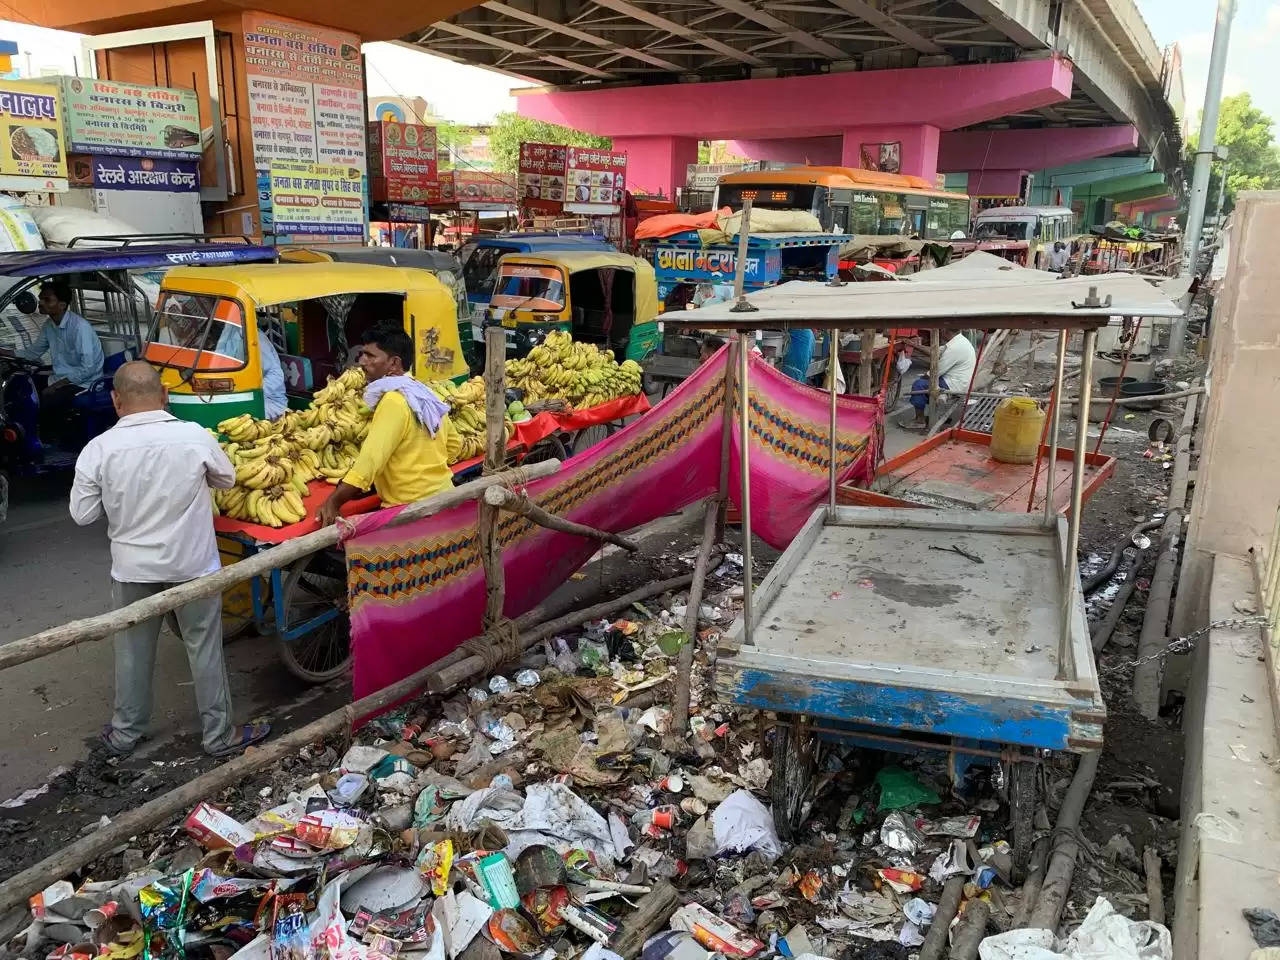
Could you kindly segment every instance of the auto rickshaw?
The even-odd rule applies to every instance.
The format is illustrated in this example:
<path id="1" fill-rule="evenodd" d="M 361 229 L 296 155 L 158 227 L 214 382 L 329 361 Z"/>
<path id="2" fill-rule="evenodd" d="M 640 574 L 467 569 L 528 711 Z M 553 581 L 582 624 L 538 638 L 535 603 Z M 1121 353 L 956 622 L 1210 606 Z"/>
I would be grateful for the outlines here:
<path id="1" fill-rule="evenodd" d="M 536 254 L 508 254 L 501 259 L 488 308 L 488 318 L 511 331 L 508 337 L 508 356 L 522 357 L 551 330 L 566 330 L 578 341 L 593 343 L 612 350 L 619 362 L 629 358 L 641 363 L 659 344 L 657 285 L 653 265 L 639 258 L 618 252 L 557 250 Z"/>
<path id="2" fill-rule="evenodd" d="M 265 416 L 260 338 L 269 335 L 281 359 L 290 407 L 303 408 L 310 403 L 312 393 L 352 362 L 362 334 L 375 325 L 398 320 L 416 344 L 413 376 L 424 382 L 453 378 L 468 372 L 460 345 L 454 296 L 434 275 L 422 269 L 336 262 L 258 264 L 198 269 L 179 267 L 164 276 L 144 357 L 161 371 L 175 416 L 209 426 L 241 414 Z"/>

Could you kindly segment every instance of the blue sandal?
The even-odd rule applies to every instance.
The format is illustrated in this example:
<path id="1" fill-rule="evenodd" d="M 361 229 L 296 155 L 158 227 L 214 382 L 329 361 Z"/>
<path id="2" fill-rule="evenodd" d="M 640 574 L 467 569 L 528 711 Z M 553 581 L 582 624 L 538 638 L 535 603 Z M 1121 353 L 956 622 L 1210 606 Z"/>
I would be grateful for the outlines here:
<path id="1" fill-rule="evenodd" d="M 240 754 L 248 747 L 266 739 L 271 732 L 271 724 L 263 722 L 244 725 L 238 728 L 239 736 L 233 743 L 213 751 L 207 751 L 210 756 L 217 758 L 227 758 Z"/>

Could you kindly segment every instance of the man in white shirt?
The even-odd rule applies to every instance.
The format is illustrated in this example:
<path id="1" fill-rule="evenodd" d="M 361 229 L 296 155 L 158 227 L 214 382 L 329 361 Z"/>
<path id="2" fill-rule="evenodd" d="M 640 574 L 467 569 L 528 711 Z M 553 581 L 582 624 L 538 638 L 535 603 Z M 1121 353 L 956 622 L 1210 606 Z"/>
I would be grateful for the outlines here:
<path id="1" fill-rule="evenodd" d="M 120 608 L 175 585 L 214 572 L 221 566 L 213 526 L 210 486 L 226 489 L 234 485 L 234 468 L 214 439 L 200 425 L 178 420 L 165 410 L 166 392 L 155 369 L 141 360 L 123 364 L 114 375 L 112 397 L 120 421 L 88 444 L 78 458 L 70 501 L 70 514 L 78 525 L 86 525 L 106 514 L 111 545 L 113 602 Z M 176 615 L 191 667 L 205 750 L 214 756 L 229 756 L 268 736 L 268 724 L 232 727 L 230 694 L 222 652 L 220 593 L 178 607 Z M 152 683 L 160 617 L 119 632 L 115 638 L 115 704 L 111 722 L 100 735 L 109 752 L 127 755 L 145 734 L 152 711 Z"/>
<path id="2" fill-rule="evenodd" d="M 1070 262 L 1070 251 L 1064 242 L 1058 240 L 1049 252 L 1045 262 L 1046 269 L 1051 272 L 1062 273 Z"/>
<path id="3" fill-rule="evenodd" d="M 962 393 L 967 392 L 976 368 L 976 350 L 963 332 L 957 331 L 943 347 L 939 357 L 939 391 Z M 912 386 L 910 401 L 916 412 L 915 419 L 917 423 L 923 423 L 928 402 L 929 376 L 917 377 Z M 940 331 L 928 331 L 928 336 L 938 336 Z"/>

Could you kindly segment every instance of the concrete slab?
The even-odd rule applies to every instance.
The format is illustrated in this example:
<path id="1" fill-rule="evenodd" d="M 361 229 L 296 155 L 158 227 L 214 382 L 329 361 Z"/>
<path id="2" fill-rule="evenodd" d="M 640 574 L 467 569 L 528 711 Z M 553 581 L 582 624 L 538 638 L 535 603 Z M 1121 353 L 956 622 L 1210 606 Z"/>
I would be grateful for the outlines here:
<path id="1" fill-rule="evenodd" d="M 1174 960 L 1239 960 L 1256 947 L 1241 909 L 1260 905 L 1280 912 L 1280 774 L 1275 767 L 1280 751 L 1262 655 L 1262 637 L 1259 627 L 1213 629 L 1197 648 L 1184 723 L 1187 738 L 1179 861 L 1175 895 Z M 1245 559 L 1218 554 L 1213 561 L 1208 613 L 1212 622 L 1241 617 L 1240 608 L 1256 604 L 1252 565 Z"/>

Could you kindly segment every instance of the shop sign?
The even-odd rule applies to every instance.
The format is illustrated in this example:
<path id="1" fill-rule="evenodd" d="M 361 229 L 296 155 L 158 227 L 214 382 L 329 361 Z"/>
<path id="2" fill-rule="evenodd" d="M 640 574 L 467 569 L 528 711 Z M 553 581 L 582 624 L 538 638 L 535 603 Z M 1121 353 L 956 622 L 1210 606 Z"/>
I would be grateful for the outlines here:
<path id="1" fill-rule="evenodd" d="M 618 213 L 623 205 L 626 174 L 626 153 L 537 143 L 522 143 L 520 153 L 519 172 L 520 176 L 519 193 L 522 206 L 552 212 L 576 208 L 577 212 Z"/>
<path id="2" fill-rule="evenodd" d="M 437 150 L 436 131 L 434 127 L 390 121 L 371 121 L 368 125 L 369 161 L 373 199 L 377 200 L 425 203 L 440 202 L 441 194 L 437 168 Z"/>
<path id="3" fill-rule="evenodd" d="M 55 85 L 12 80 L 0 80 L 0 189 L 15 190 L 66 190 L 67 167 L 59 108 L 59 92 Z"/>
<path id="4" fill-rule="evenodd" d="M 517 190 L 515 178 L 508 174 L 466 170 L 453 170 L 441 179 L 442 203 L 450 205 L 456 205 L 461 209 L 480 210 L 503 209 L 516 206 Z"/>
<path id="5" fill-rule="evenodd" d="M 246 57 L 245 68 L 255 165 L 263 171 L 277 161 L 339 165 L 365 171 L 365 102 L 359 37 L 355 35 L 260 13 L 245 13 L 243 20 Z"/>
<path id="6" fill-rule="evenodd" d="M 365 231 L 361 171 L 352 167 L 318 164 L 293 163 L 277 161 L 271 165 L 269 173 L 269 191 L 270 213 L 263 225 L 263 231 L 279 237 L 296 235 L 364 237 Z"/>
<path id="7" fill-rule="evenodd" d="M 736 249 L 706 249 L 680 245 L 662 245 L 656 249 L 655 264 L 658 278 L 662 280 L 713 283 L 723 283 L 733 279 L 737 270 L 738 258 Z M 767 250 L 761 255 L 752 253 L 744 260 L 744 282 L 748 285 L 762 285 L 778 279 L 781 270 L 780 253 L 776 250 Z"/>
<path id="8" fill-rule="evenodd" d="M 198 95 L 194 90 L 165 88 L 78 77 L 63 77 L 59 79 L 63 100 L 66 142 L 70 153 L 161 158 L 180 160 L 200 157 L 202 148 Z"/>
<path id="9" fill-rule="evenodd" d="M 431 218 L 431 212 L 428 207 L 394 202 L 387 204 L 387 222 L 404 223 L 429 223 Z"/>
<path id="10" fill-rule="evenodd" d="M 688 164 L 686 168 L 686 189 L 709 192 L 715 189 L 721 177 L 729 174 L 758 168 L 758 164 L 749 162 L 742 163 Z"/>
<path id="11" fill-rule="evenodd" d="M 71 184 L 78 186 L 88 186 L 101 189 L 155 191 L 168 192 L 199 192 L 199 160 L 183 161 L 144 157 L 75 156 L 71 158 Z"/>

